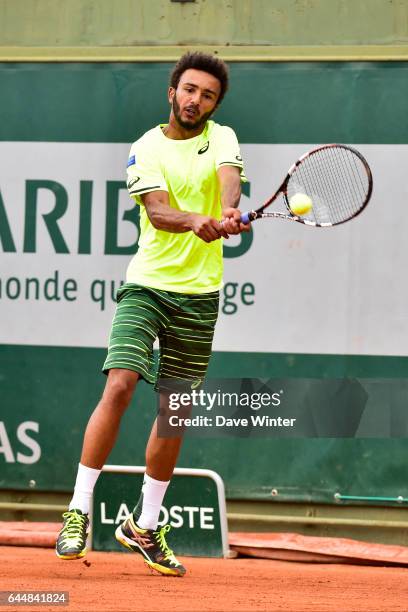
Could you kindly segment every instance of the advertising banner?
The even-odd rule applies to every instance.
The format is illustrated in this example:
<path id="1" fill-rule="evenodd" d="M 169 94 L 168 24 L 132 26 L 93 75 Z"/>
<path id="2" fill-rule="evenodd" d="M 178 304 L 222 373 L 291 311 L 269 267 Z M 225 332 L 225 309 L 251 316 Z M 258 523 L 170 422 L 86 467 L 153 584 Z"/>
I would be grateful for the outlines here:
<path id="1" fill-rule="evenodd" d="M 333 228 L 311 228 L 282 220 L 262 220 L 254 223 L 252 234 L 232 238 L 225 243 L 225 279 L 214 346 L 215 351 L 337 354 L 408 355 L 408 331 L 405 308 L 408 295 L 396 272 L 408 246 L 404 239 L 406 228 L 403 187 L 397 179 L 408 163 L 408 146 L 360 145 L 360 149 L 370 162 L 374 177 L 374 195 L 367 209 L 354 222 Z M 0 208 L 0 236 L 3 250 L 0 274 L 1 344 L 49 345 L 105 348 L 114 311 L 116 290 L 125 279 L 127 266 L 137 247 L 139 232 L 139 209 L 128 196 L 124 178 L 129 145 L 110 143 L 10 143 L 0 143 L 0 156 L 3 161 Z M 244 145 L 242 151 L 250 183 L 241 201 L 241 210 L 256 208 L 276 189 L 291 164 L 312 145 Z M 385 166 L 389 169 L 386 180 L 377 180 Z M 388 201 L 393 200 L 393 217 L 389 213 Z M 21 164 L 22 150 L 29 163 Z"/>

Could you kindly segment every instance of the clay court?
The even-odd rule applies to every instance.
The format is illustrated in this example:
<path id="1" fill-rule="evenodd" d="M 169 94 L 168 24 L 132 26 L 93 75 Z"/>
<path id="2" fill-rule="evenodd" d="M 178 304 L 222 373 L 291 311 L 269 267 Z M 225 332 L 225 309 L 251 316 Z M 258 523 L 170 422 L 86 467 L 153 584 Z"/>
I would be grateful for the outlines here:
<path id="1" fill-rule="evenodd" d="M 129 553 L 89 553 L 86 561 L 62 561 L 57 559 L 53 550 L 49 549 L 4 546 L 0 548 L 1 590 L 69 591 L 70 602 L 64 609 L 75 610 L 122 611 L 137 610 L 145 612 L 164 611 L 246 611 L 253 610 L 301 612 L 305 611 L 322 612 L 382 612 L 407 611 L 407 568 L 301 563 L 241 558 L 228 560 L 214 559 L 183 558 L 189 572 L 184 579 L 168 578 L 150 573 L 139 558 Z M 56 608 L 40 605 L 34 609 L 49 610 Z M 8 610 L 16 608 L 8 606 L 0 609 Z M 26 610 L 35 607 L 23 606 Z"/>

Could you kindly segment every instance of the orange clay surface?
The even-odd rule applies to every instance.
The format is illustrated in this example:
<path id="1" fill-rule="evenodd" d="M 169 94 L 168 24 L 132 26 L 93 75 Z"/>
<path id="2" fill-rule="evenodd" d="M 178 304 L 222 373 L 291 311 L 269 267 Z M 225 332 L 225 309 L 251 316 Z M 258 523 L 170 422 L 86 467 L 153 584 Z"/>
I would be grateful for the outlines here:
<path id="1" fill-rule="evenodd" d="M 195 611 L 237 611 L 336 612 L 383 612 L 408 610 L 408 569 L 397 567 L 375 567 L 327 564 L 309 564 L 257 559 L 215 559 L 181 558 L 189 573 L 183 578 L 165 577 L 151 573 L 138 555 L 130 553 L 111 553 L 89 552 L 85 560 L 65 561 L 58 559 L 52 549 L 2 546 L 0 550 L 0 590 L 37 591 L 69 591 L 69 606 L 0 606 L 0 610 L 58 610 L 93 612 L 112 610 L 120 611 L 135 610 L 148 612 Z"/>

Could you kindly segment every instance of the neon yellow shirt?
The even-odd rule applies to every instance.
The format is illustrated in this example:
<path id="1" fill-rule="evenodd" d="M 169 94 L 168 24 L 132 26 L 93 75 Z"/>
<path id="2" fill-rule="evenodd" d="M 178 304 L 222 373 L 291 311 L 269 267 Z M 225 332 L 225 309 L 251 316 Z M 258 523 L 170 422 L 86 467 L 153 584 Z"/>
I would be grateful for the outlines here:
<path id="1" fill-rule="evenodd" d="M 170 206 L 179 210 L 198 213 L 221 219 L 221 203 L 217 169 L 224 164 L 241 168 L 241 180 L 246 181 L 241 154 L 235 133 L 231 128 L 208 121 L 202 133 L 194 138 L 183 140 L 170 139 L 164 135 L 160 125 L 147 132 L 131 146 L 127 171 L 129 193 L 140 207 L 140 234 L 138 251 L 128 266 L 126 282 L 179 293 L 198 294 L 213 292 L 222 286 L 223 263 L 222 254 L 222 239 L 206 244 L 192 232 L 174 233 L 155 229 L 149 220 L 140 196 L 148 192 L 159 190 L 168 191 Z"/>

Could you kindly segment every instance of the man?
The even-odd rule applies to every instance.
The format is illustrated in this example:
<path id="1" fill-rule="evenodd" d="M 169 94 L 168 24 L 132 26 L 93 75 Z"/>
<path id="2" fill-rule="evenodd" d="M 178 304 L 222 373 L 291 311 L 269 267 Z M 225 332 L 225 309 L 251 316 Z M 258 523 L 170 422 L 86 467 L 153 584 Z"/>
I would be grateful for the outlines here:
<path id="1" fill-rule="evenodd" d="M 133 144 L 128 163 L 128 190 L 140 208 L 141 231 L 138 251 L 128 267 L 126 282 L 118 292 L 116 313 L 113 321 L 107 358 L 103 369 L 108 375 L 104 393 L 87 426 L 73 497 L 56 545 L 57 555 L 63 559 L 81 558 L 85 555 L 89 505 L 95 483 L 116 439 L 122 415 L 128 406 L 139 378 L 155 384 L 159 393 L 160 411 L 168 409 L 169 388 L 162 381 L 187 381 L 194 388 L 202 382 L 207 369 L 218 310 L 218 293 L 222 283 L 222 238 L 248 230 L 241 222 L 237 208 L 241 193 L 241 181 L 246 181 L 237 139 L 231 128 L 218 125 L 209 119 L 224 97 L 228 84 L 228 73 L 225 63 L 213 56 L 196 52 L 185 54 L 176 65 L 171 75 L 168 97 L 171 107 L 169 123 L 155 127 Z M 157 529 L 160 508 L 177 460 L 182 437 L 162 437 L 158 435 L 156 418 L 146 447 L 146 472 L 139 502 L 132 513 L 116 531 L 116 538 L 126 547 L 143 555 L 148 566 L 165 575 L 184 575 L 185 569 L 170 550 L 165 539 L 169 526 Z M 153 343 L 158 336 L 160 347 L 159 371 L 156 378 L 153 368 Z"/>

